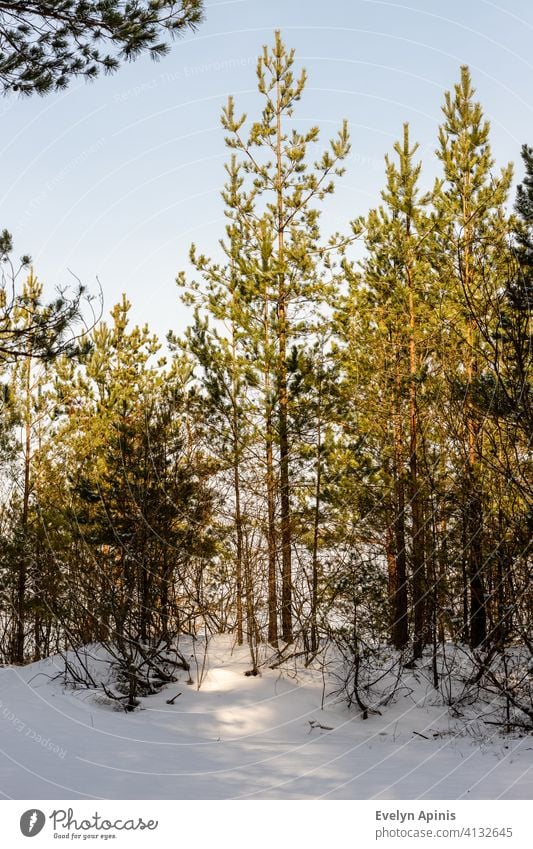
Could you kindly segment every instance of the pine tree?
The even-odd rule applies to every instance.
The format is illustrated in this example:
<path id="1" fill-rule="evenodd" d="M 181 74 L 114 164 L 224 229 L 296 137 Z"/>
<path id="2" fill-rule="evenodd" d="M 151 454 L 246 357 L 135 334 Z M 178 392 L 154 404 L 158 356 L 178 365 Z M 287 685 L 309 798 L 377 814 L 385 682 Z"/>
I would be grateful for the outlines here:
<path id="1" fill-rule="evenodd" d="M 254 429 L 252 425 L 253 405 L 249 396 L 257 379 L 250 352 L 249 337 L 252 332 L 249 310 L 250 292 L 245 276 L 246 234 L 242 229 L 245 224 L 240 214 L 243 178 L 236 160 L 233 156 L 226 168 L 228 180 L 223 193 L 228 221 L 225 238 L 221 243 L 225 256 L 225 263 L 214 262 L 191 247 L 190 260 L 204 282 L 188 283 L 183 273 L 177 281 L 186 290 L 182 300 L 195 306 L 194 324 L 188 329 L 186 347 L 196 359 L 201 371 L 199 379 L 205 394 L 205 423 L 210 431 L 210 445 L 221 467 L 231 469 L 234 511 L 231 520 L 235 537 L 235 586 L 237 641 L 242 645 L 244 634 L 244 609 L 246 613 L 246 633 L 255 669 L 255 641 L 257 626 L 255 619 L 254 586 L 246 536 L 249 531 L 246 527 L 246 464 Z M 274 612 L 270 619 L 269 640 L 275 645 L 277 638 L 275 596 Z"/>
<path id="2" fill-rule="evenodd" d="M 326 601 L 328 587 L 335 578 L 323 553 L 330 554 L 337 530 L 334 516 L 330 515 L 328 500 L 328 487 L 331 471 L 331 460 L 335 450 L 335 432 L 339 409 L 338 374 L 331 346 L 331 330 L 329 318 L 323 317 L 319 325 L 314 330 L 315 340 L 312 345 L 304 345 L 298 350 L 295 346 L 289 365 L 291 395 L 293 399 L 293 415 L 292 428 L 299 455 L 294 465 L 299 498 L 294 510 L 298 538 L 308 551 L 310 560 L 307 579 L 308 589 L 305 600 L 308 616 L 301 615 L 305 647 L 312 654 L 320 648 L 320 620 L 327 622 L 329 605 Z"/>
<path id="3" fill-rule="evenodd" d="M 16 318 L 26 311 L 25 292 L 18 290 L 19 278 L 30 269 L 31 259 L 26 255 L 22 256 L 18 262 L 14 260 L 12 235 L 4 229 L 0 234 L 0 362 L 9 363 L 28 356 L 29 350 L 33 359 L 48 361 L 63 353 L 73 355 L 79 351 L 81 334 L 76 329 L 81 321 L 81 308 L 85 290 L 81 284 L 69 297 L 65 291 L 59 289 L 55 299 L 47 304 L 42 303 L 39 295 L 38 309 L 34 309 L 32 322 L 20 322 Z"/>
<path id="4" fill-rule="evenodd" d="M 278 31 L 271 51 L 265 46 L 257 66 L 258 89 L 265 103 L 260 119 L 252 123 L 246 138 L 241 134 L 247 116 L 236 117 L 233 99 L 229 99 L 223 114 L 223 126 L 228 132 L 227 145 L 240 155 L 251 184 L 248 209 L 243 209 L 243 215 L 251 221 L 250 232 L 255 231 L 261 262 L 257 269 L 263 284 L 264 332 L 268 334 L 267 347 L 275 340 L 274 384 L 272 388 L 274 397 L 273 412 L 276 416 L 275 434 L 279 457 L 280 532 L 281 550 L 281 621 L 283 638 L 287 643 L 293 639 L 292 572 L 293 524 L 291 518 L 291 473 L 290 404 L 287 364 L 289 347 L 298 329 L 300 306 L 314 298 L 318 303 L 322 296 L 315 266 L 320 252 L 317 204 L 334 190 L 333 176 L 342 176 L 341 162 L 349 152 L 347 127 L 345 122 L 337 139 L 330 142 L 330 147 L 312 167 L 307 164 L 308 149 L 318 141 L 319 130 L 315 126 L 303 134 L 288 126 L 295 106 L 301 98 L 306 82 L 305 70 L 296 80 L 293 73 L 294 50 L 287 51 Z"/>
<path id="5" fill-rule="evenodd" d="M 38 360 L 39 348 L 34 360 L 34 347 L 36 343 L 31 329 L 47 322 L 49 313 L 41 302 L 43 288 L 31 269 L 13 312 L 13 326 L 20 340 L 20 358 L 15 362 L 11 378 L 11 397 L 12 411 L 20 424 L 20 478 L 17 474 L 16 501 L 20 506 L 14 506 L 18 516 L 15 522 L 15 533 L 12 554 L 17 563 L 17 576 L 14 608 L 15 612 L 14 629 L 11 655 L 13 663 L 24 663 L 27 646 L 28 624 L 28 596 L 31 568 L 34 558 L 37 535 L 36 519 L 34 507 L 36 467 L 36 432 L 45 414 L 44 401 L 44 386 L 46 379 L 46 367 Z"/>
<path id="6" fill-rule="evenodd" d="M 486 316 L 494 301 L 493 292 L 500 283 L 497 264 L 507 229 L 504 206 L 512 177 L 511 165 L 504 168 L 499 177 L 492 174 L 493 162 L 489 142 L 489 123 L 484 120 L 481 105 L 475 101 L 469 69 L 463 65 L 459 82 L 452 93 L 447 91 L 443 108 L 444 122 L 440 128 L 438 156 L 442 164 L 444 185 L 434 200 L 438 219 L 438 252 L 436 265 L 443 301 L 441 320 L 446 330 L 446 344 L 459 352 L 460 361 L 450 383 L 457 399 L 462 394 L 462 461 L 464 468 L 463 494 L 464 500 L 463 518 L 469 592 L 468 636 L 472 647 L 483 645 L 487 635 L 486 585 L 484 541 L 483 490 L 483 439 L 484 421 L 475 404 L 475 389 L 484 368 L 483 346 L 477 316 Z M 444 373 L 450 363 L 442 362 Z"/>
<path id="7" fill-rule="evenodd" d="M 396 648 L 404 648 L 408 641 L 408 595 L 413 601 L 413 646 L 415 658 L 420 656 L 428 636 L 426 568 L 425 558 L 423 484 L 420 472 L 420 459 L 423 436 L 419 399 L 424 367 L 430 347 L 431 327 L 430 309 L 431 277 L 428 256 L 433 226 L 428 211 L 431 194 L 421 195 L 418 187 L 421 165 L 412 161 L 419 145 L 410 145 L 408 127 L 404 125 L 403 139 L 394 146 L 397 163 L 386 156 L 386 186 L 382 193 L 383 205 L 369 214 L 364 226 L 367 254 L 359 273 L 347 264 L 355 332 L 351 337 L 345 335 L 345 357 L 360 365 L 355 372 L 358 388 L 349 380 L 346 387 L 347 393 L 362 392 L 358 403 L 365 411 L 358 414 L 359 428 L 364 434 L 368 449 L 373 444 L 373 461 L 380 470 L 381 505 L 374 503 L 372 513 L 382 524 L 389 574 L 389 591 L 391 618 L 391 639 Z M 376 488 L 373 474 L 366 485 Z M 412 579 L 407 576 L 410 562 Z"/>
<path id="8" fill-rule="evenodd" d="M 502 340 L 505 348 L 506 376 L 501 383 L 507 399 L 507 407 L 513 410 L 519 426 L 525 437 L 533 431 L 533 412 L 531 378 L 532 349 L 531 314 L 533 299 L 533 148 L 523 145 L 521 153 L 525 171 L 523 182 L 517 186 L 515 208 L 518 218 L 515 223 L 514 234 L 517 246 L 516 255 L 518 266 L 513 274 L 507 276 L 505 288 L 505 303 L 501 313 L 501 330 Z"/>
<path id="9" fill-rule="evenodd" d="M 94 331 L 92 349 L 75 379 L 67 371 L 57 386 L 58 401 L 68 412 L 60 433 L 68 466 L 71 501 L 65 512 L 73 534 L 80 542 L 89 571 L 85 578 L 89 583 L 97 565 L 100 616 L 108 630 L 107 639 L 117 638 L 123 646 L 153 640 L 176 630 L 176 615 L 171 628 L 169 602 L 178 578 L 185 597 L 184 610 L 176 611 L 178 620 L 199 603 L 194 561 L 208 559 L 215 549 L 210 524 L 212 498 L 205 480 L 208 474 L 196 452 L 190 428 L 184 418 L 177 370 L 164 373 L 165 362 L 157 357 L 160 345 L 146 327 L 128 329 L 129 302 L 125 298 L 112 309 L 112 325 L 102 324 Z"/>

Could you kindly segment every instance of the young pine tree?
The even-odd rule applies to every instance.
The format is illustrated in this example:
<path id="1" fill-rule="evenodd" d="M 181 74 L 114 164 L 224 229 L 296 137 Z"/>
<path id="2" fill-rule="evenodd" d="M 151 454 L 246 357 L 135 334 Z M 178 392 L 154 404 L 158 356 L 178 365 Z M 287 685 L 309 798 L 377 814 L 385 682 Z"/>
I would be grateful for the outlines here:
<path id="1" fill-rule="evenodd" d="M 465 65 L 453 92 L 446 92 L 443 109 L 444 121 L 439 130 L 439 147 L 437 153 L 443 167 L 443 185 L 434 202 L 438 221 L 435 269 L 439 278 L 442 301 L 441 318 L 443 331 L 441 368 L 450 388 L 456 417 L 461 424 L 457 433 L 460 461 L 463 469 L 462 492 L 466 571 L 468 580 L 469 610 L 466 632 L 472 647 L 482 646 L 487 636 L 486 579 L 484 532 L 484 512 L 483 449 L 485 418 L 475 404 L 475 389 L 486 365 L 486 346 L 480 331 L 479 316 L 490 322 L 489 314 L 495 302 L 494 292 L 502 282 L 500 262 L 508 229 L 504 207 L 512 178 L 512 166 L 508 166 L 495 176 L 489 141 L 489 123 L 484 119 L 481 105 L 475 101 L 469 69 Z"/>
<path id="2" fill-rule="evenodd" d="M 246 201 L 241 206 L 241 217 L 247 220 L 256 248 L 258 278 L 261 283 L 259 299 L 263 314 L 263 346 L 274 350 L 272 386 L 267 382 L 267 392 L 273 391 L 272 413 L 275 417 L 274 437 L 278 454 L 281 558 L 281 627 L 283 640 L 290 642 L 293 637 L 292 569 L 293 525 L 291 517 L 291 463 L 293 456 L 290 425 L 291 409 L 288 375 L 288 352 L 293 341 L 302 330 L 303 307 L 318 309 L 324 300 L 324 288 L 317 272 L 317 262 L 321 253 L 318 204 L 334 189 L 334 178 L 343 174 L 342 162 L 350 151 L 346 121 L 338 136 L 313 164 L 309 163 L 309 152 L 319 139 L 318 126 L 301 133 L 291 124 L 292 112 L 302 96 L 306 81 L 305 70 L 296 79 L 294 75 L 294 50 L 287 50 L 277 31 L 272 49 L 264 48 L 257 65 L 258 89 L 263 101 L 261 116 L 245 130 L 246 116 L 236 117 L 233 98 L 229 99 L 221 120 L 228 134 L 226 143 L 238 156 L 248 177 Z"/>

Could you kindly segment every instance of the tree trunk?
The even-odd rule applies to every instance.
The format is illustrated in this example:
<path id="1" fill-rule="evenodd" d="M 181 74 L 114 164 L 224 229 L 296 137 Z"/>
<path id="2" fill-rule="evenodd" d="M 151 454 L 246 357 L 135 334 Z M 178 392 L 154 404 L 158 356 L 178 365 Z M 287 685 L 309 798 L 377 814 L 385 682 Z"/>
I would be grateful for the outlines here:
<path id="1" fill-rule="evenodd" d="M 405 531 L 405 494 L 403 461 L 400 386 L 400 378 L 398 356 L 398 351 L 395 351 L 395 385 L 396 397 L 394 402 L 393 425 L 393 449 L 394 453 L 393 462 L 394 489 L 393 526 L 395 553 L 395 582 L 393 586 L 393 608 L 392 641 L 396 648 L 402 648 L 407 644 L 408 638 L 407 570 L 406 542 Z"/>
<path id="2" fill-rule="evenodd" d="M 469 398 L 467 398 L 466 421 L 468 444 L 467 473 L 467 490 L 468 494 L 467 507 L 468 571 L 470 594 L 470 647 L 477 648 L 486 641 L 486 608 L 483 553 L 483 509 L 481 493 L 481 484 L 478 471 L 478 454 L 480 438 L 480 425 Z M 471 353 L 468 365 L 468 388 L 471 392 L 474 375 L 477 369 L 474 357 Z M 468 340 L 470 351 L 473 351 L 474 321 L 471 319 L 469 326 L 469 336 Z"/>
<path id="3" fill-rule="evenodd" d="M 233 451 L 233 477 L 235 506 L 236 552 L 236 584 L 237 636 L 238 645 L 243 645 L 243 534 L 241 508 L 240 463 L 240 445 L 238 411 L 238 387 L 235 327 L 232 323 L 232 417 L 231 421 L 232 427 Z M 248 631 L 252 625 L 249 621 Z M 232 296 L 235 302 L 235 291 Z"/>
<path id="4" fill-rule="evenodd" d="M 416 325 L 412 279 L 408 273 L 409 287 L 410 334 L 409 346 L 410 388 L 410 412 L 409 421 L 410 443 L 410 456 L 409 460 L 412 549 L 412 588 L 414 615 L 413 654 L 415 659 L 420 658 L 427 640 L 426 601 L 426 575 L 423 510 L 418 473 L 418 414 L 416 381 L 418 368 L 418 361 L 415 336 Z"/>
<path id="5" fill-rule="evenodd" d="M 311 609 L 311 643 L 310 648 L 313 653 L 318 649 L 317 615 L 318 609 L 318 546 L 319 540 L 320 518 L 321 479 L 322 473 L 322 442 L 321 419 L 321 392 L 319 388 L 319 403 L 317 433 L 317 463 L 313 531 L 312 568 Z"/>
<path id="6" fill-rule="evenodd" d="M 265 405 L 266 461 L 267 522 L 268 576 L 268 642 L 274 647 L 278 647 L 278 615 L 276 547 L 277 543 L 275 521 L 275 511 L 276 489 L 273 460 L 273 442 L 274 436 L 272 414 L 270 363 L 270 324 L 269 309 L 268 284 L 265 284 L 264 307 L 265 363 L 264 385 Z"/>
<path id="7" fill-rule="evenodd" d="M 280 472 L 281 545 L 282 555 L 282 634 L 284 642 L 291 642 L 293 637 L 292 624 L 292 576 L 291 553 L 292 543 L 291 534 L 290 493 L 289 462 L 287 357 L 286 351 L 287 343 L 287 298 L 284 263 L 284 213 L 283 202 L 281 133 L 281 94 L 280 85 L 278 80 L 276 109 L 277 125 L 276 147 L 277 167 L 277 220 L 278 242 L 278 341 L 279 347 L 277 383 L 279 426 Z"/>
<path id="8" fill-rule="evenodd" d="M 21 522 L 22 549 L 20 555 L 17 586 L 16 619 L 15 637 L 13 651 L 13 662 L 22 664 L 24 660 L 25 626 L 26 615 L 27 561 L 28 533 L 31 461 L 31 352 L 24 366 L 26 370 L 25 392 L 24 433 L 24 464 L 23 487 L 23 500 Z"/>

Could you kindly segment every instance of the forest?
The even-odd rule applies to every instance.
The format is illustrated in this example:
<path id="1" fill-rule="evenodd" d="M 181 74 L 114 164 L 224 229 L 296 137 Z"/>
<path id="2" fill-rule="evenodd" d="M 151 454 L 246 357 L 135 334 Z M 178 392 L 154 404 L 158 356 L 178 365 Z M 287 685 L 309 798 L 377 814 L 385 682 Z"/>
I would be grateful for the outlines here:
<path id="1" fill-rule="evenodd" d="M 490 145 L 490 129 L 466 65 L 445 94 L 431 168 L 440 171 L 434 182 L 426 180 L 419 147 L 406 124 L 385 160 L 383 189 L 373 208 L 336 233 L 323 233 L 321 212 L 343 179 L 351 142 L 346 121 L 331 140 L 296 119 L 308 77 L 278 33 L 257 61 L 258 113 L 246 116 L 231 96 L 222 110 L 220 143 L 227 151 L 222 193 L 226 221 L 218 245 L 190 245 L 190 270 L 177 269 L 177 295 L 190 315 L 188 330 L 159 340 L 147 326 L 132 326 L 127 294 L 102 317 L 96 297 L 81 286 L 49 302 L 29 256 L 17 260 L 9 231 L 2 234 L 1 351 L 0 664 L 22 665 L 60 654 L 68 685 L 98 690 L 128 713 L 190 666 L 179 641 L 203 641 L 224 633 L 249 651 L 248 677 L 290 662 L 303 669 L 320 665 L 361 720 L 393 700 L 406 671 L 426 666 L 433 687 L 451 711 L 485 700 L 487 721 L 508 732 L 533 730 L 532 454 L 531 303 L 533 275 L 533 148 L 517 149 L 516 192 L 512 164 L 495 164 Z M 114 674 L 103 685 L 94 675 L 83 651 L 95 643 L 105 648 Z"/>

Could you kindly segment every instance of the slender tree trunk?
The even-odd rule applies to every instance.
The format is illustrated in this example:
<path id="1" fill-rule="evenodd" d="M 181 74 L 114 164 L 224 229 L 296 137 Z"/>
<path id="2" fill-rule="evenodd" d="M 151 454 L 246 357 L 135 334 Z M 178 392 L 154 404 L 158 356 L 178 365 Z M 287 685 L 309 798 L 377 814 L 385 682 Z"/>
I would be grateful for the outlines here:
<path id="1" fill-rule="evenodd" d="M 21 525 L 22 549 L 20 555 L 17 586 L 16 625 L 13 658 L 15 663 L 24 663 L 24 654 L 26 611 L 27 567 L 28 530 L 31 464 L 31 352 L 24 366 L 25 372 L 24 448 L 23 501 L 22 508 Z"/>
<path id="2" fill-rule="evenodd" d="M 468 532 L 469 546 L 468 559 L 470 590 L 470 644 L 473 649 L 483 644 L 486 638 L 486 622 L 485 589 L 483 575 L 483 564 L 482 535 L 483 519 L 481 499 L 472 486 L 468 508 Z"/>
<path id="3" fill-rule="evenodd" d="M 161 580 L 159 596 L 159 601 L 161 609 L 161 635 L 163 640 L 166 641 L 169 639 L 169 615 L 170 611 L 169 598 L 169 585 L 171 572 L 168 561 L 168 545 L 163 547 L 162 559 Z"/>
<path id="4" fill-rule="evenodd" d="M 418 358 L 416 346 L 416 323 L 412 277 L 408 270 L 410 326 L 409 353 L 410 383 L 410 411 L 409 416 L 410 450 L 409 466 L 410 478 L 410 499 L 412 526 L 412 586 L 414 617 L 413 652 L 415 659 L 420 658 L 427 640 L 426 601 L 426 574 L 423 511 L 418 472 L 418 412 L 416 383 L 418 367 Z"/>
<path id="5" fill-rule="evenodd" d="M 281 545 L 282 553 L 282 634 L 284 642 L 291 642 L 293 637 L 292 624 L 292 587 L 290 489 L 289 466 L 288 407 L 287 352 L 287 298 L 284 263 L 284 216 L 282 174 L 281 125 L 281 94 L 279 80 L 277 86 L 277 127 L 276 146 L 277 168 L 277 221 L 278 243 L 278 337 L 279 348 L 278 367 L 278 402 L 279 424 L 280 472 Z"/>
<path id="6" fill-rule="evenodd" d="M 430 500 L 428 507 L 431 512 L 431 533 L 425 536 L 429 536 L 430 546 L 426 554 L 427 569 L 430 573 L 429 578 L 432 587 L 427 593 L 426 608 L 431 608 L 427 617 L 426 635 L 430 631 L 432 650 L 432 667 L 433 685 L 436 690 L 439 682 L 438 667 L 439 623 L 439 614 L 440 610 L 439 603 L 439 561 L 437 523 L 437 512 L 434 505 Z"/>
<path id="7" fill-rule="evenodd" d="M 398 561 L 396 547 L 394 521 L 387 527 L 386 540 L 386 553 L 388 576 L 389 614 L 391 641 L 395 648 L 403 649 L 407 643 L 408 638 L 407 615 L 407 609 L 403 610 L 404 606 L 404 601 L 402 597 L 401 584 L 398 572 Z M 407 599 L 405 595 L 405 608 Z M 405 580 L 402 585 L 405 587 Z"/>
<path id="8" fill-rule="evenodd" d="M 244 573 L 245 593 L 247 620 L 247 637 L 252 665 L 252 673 L 257 675 L 257 646 L 259 639 L 259 635 L 255 615 L 254 585 L 252 572 L 250 567 L 251 561 L 248 551 L 244 557 Z"/>
<path id="9" fill-rule="evenodd" d="M 405 498 L 403 468 L 402 433 L 400 406 L 399 383 L 399 366 L 395 355 L 396 365 L 396 393 L 393 429 L 394 455 L 394 510 L 393 526 L 395 557 L 395 580 L 393 586 L 393 606 L 392 641 L 395 647 L 399 649 L 404 648 L 408 640 L 407 578 L 406 540 L 405 535 Z"/>
<path id="10" fill-rule="evenodd" d="M 243 535 L 241 505 L 240 464 L 240 448 L 238 399 L 238 386 L 236 354 L 236 340 L 235 327 L 232 322 L 232 427 L 233 449 L 233 474 L 235 509 L 235 524 L 237 548 L 236 553 L 236 584 L 237 636 L 238 645 L 243 645 Z M 252 624 L 248 622 L 249 632 Z"/>
<path id="11" fill-rule="evenodd" d="M 408 638 L 407 584 L 405 525 L 405 507 L 404 484 L 402 480 L 398 478 L 395 485 L 395 498 L 394 535 L 396 570 L 396 580 L 394 590 L 394 599 L 393 644 L 398 648 L 403 648 L 407 644 Z"/>
<path id="12" fill-rule="evenodd" d="M 318 633 L 317 624 L 318 602 L 318 552 L 320 521 L 321 488 L 322 468 L 322 446 L 321 407 L 321 389 L 319 385 L 318 415 L 317 432 L 317 463 L 316 478 L 315 499 L 313 523 L 312 575 L 311 612 L 311 644 L 310 646 L 312 653 L 318 649 Z"/>
<path id="13" fill-rule="evenodd" d="M 445 629 L 443 613 L 443 608 L 446 602 L 446 582 L 448 555 L 447 530 L 447 525 L 445 517 L 441 516 L 439 523 L 438 534 L 439 541 L 438 550 L 438 576 L 437 595 L 438 617 L 438 638 L 440 643 L 443 644 L 445 640 Z"/>
<path id="14" fill-rule="evenodd" d="M 145 522 L 141 520 L 140 530 L 141 583 L 140 624 L 140 636 L 144 644 L 148 642 L 152 634 L 152 566 Z M 147 505 L 147 477 L 150 460 L 149 453 L 149 440 L 143 435 L 143 481 L 141 493 L 141 506 Z"/>
<path id="15" fill-rule="evenodd" d="M 481 483 L 478 472 L 477 451 L 480 435 L 480 427 L 474 412 L 471 407 L 471 402 L 467 399 L 467 429 L 468 445 L 467 478 L 468 497 L 467 508 L 468 569 L 470 591 L 470 644 L 473 649 L 482 645 L 486 639 L 486 606 L 483 559 L 483 510 L 481 494 Z M 471 390 L 476 364 L 472 355 L 468 367 L 468 385 Z M 472 351 L 474 329 L 470 322 L 469 347 Z"/>
<path id="16" fill-rule="evenodd" d="M 272 395 L 270 365 L 270 324 L 268 288 L 268 283 L 265 283 L 264 308 L 265 367 L 264 378 L 265 413 L 266 463 L 267 521 L 268 577 L 268 642 L 274 647 L 278 647 L 278 608 L 277 585 L 277 565 L 276 556 L 277 540 L 275 520 L 276 487 L 273 458 L 273 447 L 274 435 L 272 409 Z"/>
<path id="17" fill-rule="evenodd" d="M 468 542 L 468 512 L 466 503 L 463 502 L 462 512 L 461 535 L 461 554 L 462 596 L 463 642 L 470 643 L 470 626 L 469 603 L 469 589 L 467 564 Z"/>
<path id="18" fill-rule="evenodd" d="M 506 621 L 506 609 L 505 596 L 506 582 L 505 575 L 507 570 L 505 536 L 502 509 L 498 508 L 498 545 L 496 561 L 496 573 L 495 577 L 496 581 L 495 593 L 496 609 L 496 622 L 492 629 L 492 636 L 495 642 L 502 649 L 504 648 L 507 634 Z"/>
<path id="19" fill-rule="evenodd" d="M 148 548 L 145 528 L 143 527 L 141 531 L 141 548 L 140 552 L 141 558 L 141 593 L 140 616 L 140 637 L 142 642 L 146 643 L 150 640 L 152 633 L 152 564 Z"/>
<path id="20" fill-rule="evenodd" d="M 267 514 L 268 527 L 267 532 L 268 562 L 268 609 L 269 613 L 268 632 L 268 640 L 271 645 L 278 647 L 278 608 L 277 585 L 277 562 L 276 557 L 277 537 L 275 523 L 275 483 L 273 463 L 273 428 L 271 411 L 268 411 L 266 425 L 267 436 L 266 453 Z"/>
<path id="21" fill-rule="evenodd" d="M 240 487 L 239 464 L 235 458 L 234 467 L 235 521 L 237 546 L 236 557 L 236 567 L 237 621 L 237 639 L 238 645 L 242 645 L 243 641 L 243 607 L 242 603 L 243 589 L 243 572 L 242 568 L 243 560 L 243 540 L 240 495 Z"/>
<path id="22" fill-rule="evenodd" d="M 486 605 L 483 569 L 483 511 L 479 473 L 478 457 L 481 453 L 480 443 L 481 429 L 471 398 L 474 381 L 477 371 L 477 360 L 475 350 L 476 328 L 475 318 L 471 317 L 468 321 L 467 332 L 467 392 L 465 412 L 466 416 L 467 448 L 467 509 L 468 571 L 470 595 L 470 647 L 475 648 L 483 644 L 486 638 Z M 463 256 L 462 283 L 468 303 L 472 301 L 473 293 L 472 279 L 474 259 L 472 255 L 471 240 L 471 211 L 469 207 L 469 199 L 471 195 L 470 175 L 466 174 L 463 196 Z"/>

